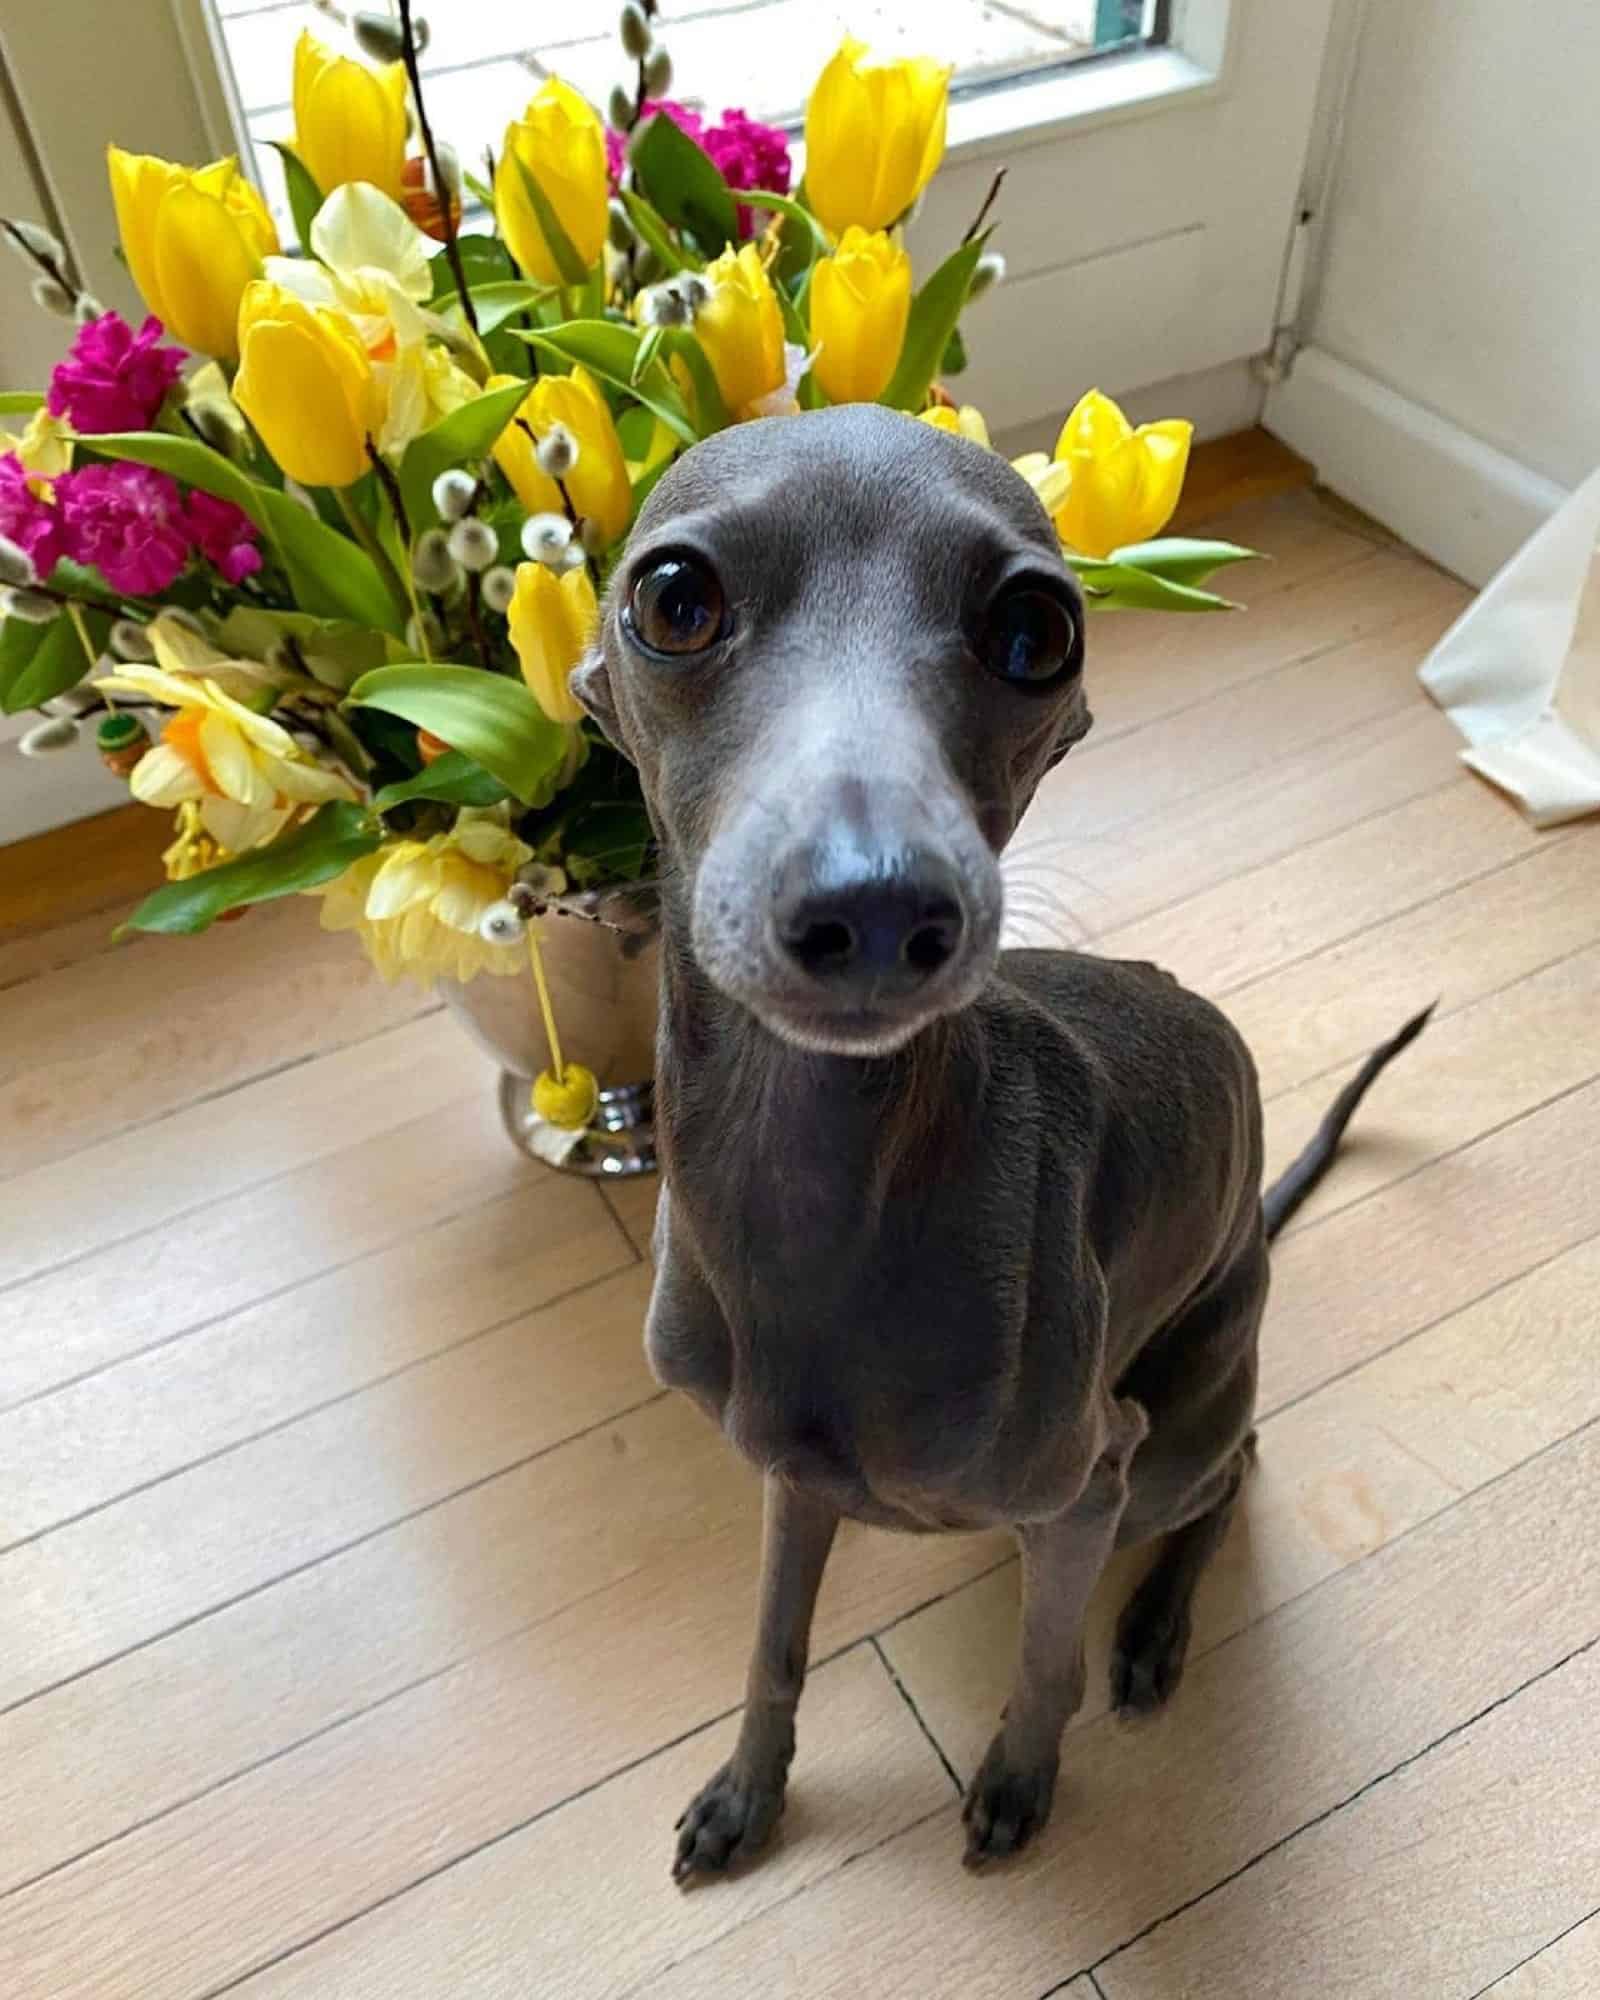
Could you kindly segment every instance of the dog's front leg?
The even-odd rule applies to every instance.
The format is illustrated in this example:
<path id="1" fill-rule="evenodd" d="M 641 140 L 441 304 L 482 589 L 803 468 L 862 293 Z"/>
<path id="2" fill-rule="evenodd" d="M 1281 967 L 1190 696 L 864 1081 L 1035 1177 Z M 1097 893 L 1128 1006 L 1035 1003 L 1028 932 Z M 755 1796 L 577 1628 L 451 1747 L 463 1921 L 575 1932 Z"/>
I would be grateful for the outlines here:
<path id="1" fill-rule="evenodd" d="M 787 1774 L 794 1750 L 794 1717 L 805 1676 L 811 1623 L 818 1590 L 840 1517 L 834 1508 L 770 1475 L 765 1481 L 762 1562 L 758 1630 L 748 1672 L 746 1704 L 734 1754 L 697 1795 L 680 1819 L 673 1877 L 682 1884 L 760 1850 L 782 1811 Z"/>
<path id="2" fill-rule="evenodd" d="M 1082 1701 L 1086 1676 L 1083 1630 L 1087 1602 L 1111 1552 L 1128 1495 L 1128 1462 L 1149 1428 L 1145 1411 L 1126 1399 L 1114 1405 L 1104 1446 L 1073 1508 L 1056 1519 L 1021 1527 L 1022 1608 L 1019 1656 L 1001 1727 L 992 1741 L 967 1796 L 963 1816 L 967 1830 L 965 1864 L 977 1868 L 1018 1851 L 1047 1823 L 1054 1795 L 1062 1732 Z"/>

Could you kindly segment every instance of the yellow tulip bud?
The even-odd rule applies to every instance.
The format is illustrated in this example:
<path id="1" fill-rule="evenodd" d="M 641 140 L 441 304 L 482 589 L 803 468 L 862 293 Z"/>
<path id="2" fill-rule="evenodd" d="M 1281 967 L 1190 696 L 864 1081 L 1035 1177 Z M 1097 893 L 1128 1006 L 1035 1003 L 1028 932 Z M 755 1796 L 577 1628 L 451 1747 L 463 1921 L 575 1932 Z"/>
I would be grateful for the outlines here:
<path id="1" fill-rule="evenodd" d="M 572 283 L 573 273 L 561 269 L 523 175 L 533 180 L 584 269 L 592 268 L 601 255 L 609 220 L 609 186 L 603 128 L 594 110 L 582 96 L 559 78 L 548 78 L 528 106 L 522 120 L 508 126 L 494 178 L 495 211 L 500 233 L 526 277 L 543 284 Z"/>
<path id="2" fill-rule="evenodd" d="M 366 439 L 378 437 L 384 423 L 384 397 L 355 325 L 334 308 L 310 305 L 282 287 L 262 279 L 248 287 L 239 314 L 241 362 L 233 394 L 281 469 L 301 484 L 334 487 L 350 485 L 367 471 Z"/>
<path id="3" fill-rule="evenodd" d="M 919 420 L 934 428 L 953 435 L 959 435 L 987 448 L 992 444 L 985 419 L 975 406 L 965 405 L 958 408 L 938 404 L 919 413 Z"/>
<path id="4" fill-rule="evenodd" d="M 598 624 L 598 604 L 586 566 L 559 575 L 540 562 L 518 564 L 515 589 L 508 614 L 509 632 L 527 685 L 546 716 L 555 723 L 573 724 L 581 720 L 584 711 L 569 690 L 568 677 L 590 643 Z"/>
<path id="5" fill-rule="evenodd" d="M 746 243 L 740 250 L 725 250 L 703 273 L 712 293 L 694 319 L 693 332 L 710 363 L 724 402 L 734 417 L 752 414 L 751 406 L 784 386 L 786 376 L 783 319 L 777 299 L 756 245 Z"/>
<path id="6" fill-rule="evenodd" d="M 577 460 L 562 481 L 578 515 L 593 522 L 605 548 L 625 533 L 632 511 L 632 488 L 622 446 L 604 396 L 589 375 L 580 369 L 567 376 L 545 375 L 533 384 L 514 421 L 507 426 L 493 447 L 494 457 L 528 514 L 564 512 L 560 489 L 535 461 L 535 439 L 544 437 L 554 426 L 561 425 L 577 446 Z M 508 386 L 513 378 L 496 375 L 487 385 L 490 390 Z"/>
<path id="7" fill-rule="evenodd" d="M 308 31 L 302 31 L 295 48 L 293 80 L 294 151 L 324 197 L 348 182 L 368 182 L 398 202 L 401 198 L 406 134 L 407 78 L 402 64 L 396 62 L 376 71 L 353 59 L 335 55 Z"/>
<path id="8" fill-rule="evenodd" d="M 1083 554 L 1098 557 L 1157 535 L 1176 509 L 1186 471 L 1193 426 L 1177 419 L 1132 428 L 1116 402 L 1092 390 L 1079 401 L 1064 423 L 1049 472 L 1055 477 L 1044 487 L 1062 543 Z"/>
<path id="9" fill-rule="evenodd" d="M 113 146 L 107 152 L 110 183 L 123 250 L 133 279 L 148 307 L 176 339 L 199 352 L 230 360 L 238 355 L 236 320 L 243 291 L 261 272 L 263 259 L 280 249 L 276 231 L 260 194 L 241 176 L 235 159 L 226 158 L 194 171 L 151 156 L 133 155 Z"/>
<path id="10" fill-rule="evenodd" d="M 805 191 L 813 211 L 836 236 L 853 224 L 869 230 L 887 227 L 908 210 L 936 171 L 944 150 L 950 68 L 927 59 L 872 60 L 865 45 L 847 36 L 816 82 L 807 105 Z"/>
<path id="11" fill-rule="evenodd" d="M 599 1086 L 594 1074 L 583 1065 L 568 1062 L 559 1078 L 552 1071 L 544 1070 L 535 1080 L 530 1097 L 534 1110 L 547 1123 L 569 1130 L 583 1129 L 592 1120 L 599 1101 Z"/>
<path id="12" fill-rule="evenodd" d="M 817 352 L 813 374 L 832 403 L 873 400 L 885 389 L 893 374 L 903 345 L 911 301 L 911 265 L 905 250 L 883 231 L 872 233 L 853 225 L 845 231 L 834 254 L 819 261 L 813 273 L 810 295 L 810 333 Z"/>

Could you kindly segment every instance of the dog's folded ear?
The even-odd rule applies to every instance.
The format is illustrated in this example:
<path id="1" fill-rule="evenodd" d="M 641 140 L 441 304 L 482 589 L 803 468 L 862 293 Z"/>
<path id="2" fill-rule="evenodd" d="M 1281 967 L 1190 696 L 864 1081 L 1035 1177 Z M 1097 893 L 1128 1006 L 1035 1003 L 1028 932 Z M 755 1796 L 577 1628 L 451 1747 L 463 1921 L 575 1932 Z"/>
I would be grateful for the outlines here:
<path id="1" fill-rule="evenodd" d="M 597 641 L 569 675 L 569 690 L 615 748 L 631 761 L 636 761 L 623 733 L 617 711 L 603 649 Z"/>

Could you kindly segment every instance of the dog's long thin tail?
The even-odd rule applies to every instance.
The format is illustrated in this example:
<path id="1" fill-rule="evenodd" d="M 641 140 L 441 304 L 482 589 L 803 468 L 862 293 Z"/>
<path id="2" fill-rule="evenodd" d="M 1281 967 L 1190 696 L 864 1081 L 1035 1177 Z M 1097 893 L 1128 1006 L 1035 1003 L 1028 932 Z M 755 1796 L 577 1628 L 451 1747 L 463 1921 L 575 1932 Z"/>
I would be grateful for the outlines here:
<path id="1" fill-rule="evenodd" d="M 1366 1092 L 1384 1068 L 1422 1032 L 1434 1012 L 1437 1001 L 1408 1021 L 1396 1034 L 1373 1051 L 1356 1074 L 1338 1094 L 1306 1147 L 1264 1194 L 1263 1203 L 1268 1241 L 1275 1237 L 1329 1170 L 1344 1132 Z"/>

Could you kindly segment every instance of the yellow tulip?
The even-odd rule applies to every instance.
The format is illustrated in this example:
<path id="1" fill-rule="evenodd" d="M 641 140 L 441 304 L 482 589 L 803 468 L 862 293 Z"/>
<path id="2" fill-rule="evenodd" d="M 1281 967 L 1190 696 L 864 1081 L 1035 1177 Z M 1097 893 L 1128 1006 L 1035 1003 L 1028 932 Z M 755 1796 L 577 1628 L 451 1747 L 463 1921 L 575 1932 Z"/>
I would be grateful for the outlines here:
<path id="1" fill-rule="evenodd" d="M 1098 557 L 1157 535 L 1176 509 L 1186 471 L 1193 428 L 1187 421 L 1169 420 L 1133 428 L 1115 402 L 1093 389 L 1071 411 L 1058 438 L 1053 461 L 1017 461 L 1017 469 L 1035 485 L 1065 545 L 1083 554 Z"/>
<path id="2" fill-rule="evenodd" d="M 240 175 L 236 160 L 229 157 L 194 171 L 151 156 L 134 155 L 112 146 L 107 155 L 111 188 L 124 255 L 135 283 L 147 305 L 176 339 L 199 352 L 230 360 L 238 354 L 236 324 L 240 300 L 248 284 L 260 274 L 264 258 L 280 249 L 275 229 L 260 194 Z"/>
<path id="3" fill-rule="evenodd" d="M 531 281 L 549 285 L 573 282 L 573 273 L 562 270 L 528 192 L 524 174 L 534 182 L 586 271 L 600 259 L 608 222 L 609 187 L 604 133 L 597 115 L 582 95 L 554 76 L 545 82 L 520 120 L 508 126 L 495 176 L 494 195 L 498 228 L 517 263 Z"/>
<path id="4" fill-rule="evenodd" d="M 864 44 L 847 36 L 816 82 L 806 108 L 805 192 L 814 212 L 836 236 L 853 224 L 869 230 L 887 227 L 907 211 L 935 173 L 944 150 L 950 68 L 927 59 L 873 60 Z"/>
<path id="5" fill-rule="evenodd" d="M 348 182 L 368 182 L 397 201 L 401 198 L 407 115 L 407 80 L 403 65 L 397 62 L 375 71 L 355 59 L 335 55 L 308 31 L 302 31 L 295 48 L 293 81 L 294 151 L 324 197 Z"/>
<path id="6" fill-rule="evenodd" d="M 576 724 L 584 712 L 568 688 L 568 677 L 592 639 L 598 623 L 598 604 L 586 567 L 575 568 L 560 575 L 539 562 L 523 562 L 517 567 L 515 591 L 508 613 L 509 632 L 527 685 L 546 716 L 555 723 Z"/>
<path id="7" fill-rule="evenodd" d="M 959 435 L 987 448 L 992 444 L 985 419 L 975 406 L 965 405 L 958 408 L 944 405 L 936 405 L 919 413 L 919 420 L 934 428 L 952 435 Z"/>
<path id="8" fill-rule="evenodd" d="M 712 295 L 695 317 L 693 332 L 712 367 L 722 398 L 733 416 L 759 414 L 755 406 L 786 386 L 786 362 L 782 313 L 756 245 L 746 244 L 738 250 L 725 250 L 704 272 Z"/>
<path id="9" fill-rule="evenodd" d="M 353 483 L 367 471 L 366 440 L 381 433 L 386 401 L 356 327 L 335 308 L 309 304 L 283 287 L 263 280 L 249 286 L 239 312 L 241 363 L 233 394 L 283 472 L 304 485 L 340 487 Z"/>
<path id="10" fill-rule="evenodd" d="M 903 344 L 911 303 L 911 265 L 905 250 L 883 231 L 872 233 L 853 225 L 845 231 L 834 254 L 819 261 L 813 274 L 810 295 L 810 332 L 817 351 L 813 374 L 832 403 L 874 400 L 893 377 Z"/>
<path id="11" fill-rule="evenodd" d="M 581 368 L 568 375 L 545 375 L 533 384 L 514 421 L 506 427 L 493 447 L 493 455 L 527 512 L 564 512 L 561 490 L 536 464 L 534 441 L 521 426 L 524 422 L 537 439 L 556 423 L 566 427 L 577 446 L 577 461 L 563 483 L 579 517 L 596 523 L 608 547 L 627 530 L 632 509 L 632 489 L 623 449 L 605 399 L 592 379 Z M 489 390 L 510 386 L 512 376 L 494 376 L 487 385 Z"/>

